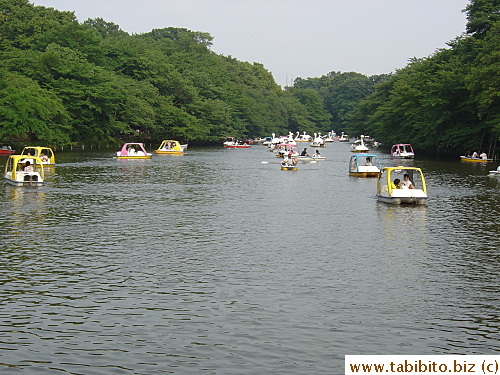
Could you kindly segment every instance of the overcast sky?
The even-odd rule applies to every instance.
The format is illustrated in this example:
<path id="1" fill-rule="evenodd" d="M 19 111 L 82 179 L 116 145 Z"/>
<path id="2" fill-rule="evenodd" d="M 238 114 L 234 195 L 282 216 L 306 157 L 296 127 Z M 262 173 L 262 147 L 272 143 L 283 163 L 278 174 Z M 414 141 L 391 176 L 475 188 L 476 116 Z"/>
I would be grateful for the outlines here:
<path id="1" fill-rule="evenodd" d="M 291 84 L 296 77 L 319 77 L 333 71 L 353 71 L 368 75 L 389 73 L 405 66 L 410 58 L 429 56 L 465 31 L 466 14 L 462 12 L 470 0 L 35 0 L 30 3 L 57 9 L 73 11 L 80 22 L 90 18 L 100 18 L 119 25 L 121 29 L 129 33 L 144 33 L 156 28 L 176 27 L 209 33 L 214 39 L 211 49 L 216 53 L 245 61 L 262 63 L 273 75 L 279 85 Z"/>

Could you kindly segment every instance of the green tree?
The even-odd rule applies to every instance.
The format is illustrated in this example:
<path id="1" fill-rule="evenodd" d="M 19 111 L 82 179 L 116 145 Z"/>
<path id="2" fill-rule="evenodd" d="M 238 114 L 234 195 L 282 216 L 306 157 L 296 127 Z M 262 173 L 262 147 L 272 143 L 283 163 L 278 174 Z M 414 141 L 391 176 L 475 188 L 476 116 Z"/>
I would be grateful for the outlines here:
<path id="1" fill-rule="evenodd" d="M 68 131 L 70 127 L 66 125 L 69 117 L 60 99 L 51 92 L 40 87 L 36 82 L 29 78 L 15 73 L 0 72 L 0 138 L 5 139 L 12 137 L 22 137 L 34 141 L 42 141 L 51 145 L 56 144 L 63 145 L 69 143 Z"/>

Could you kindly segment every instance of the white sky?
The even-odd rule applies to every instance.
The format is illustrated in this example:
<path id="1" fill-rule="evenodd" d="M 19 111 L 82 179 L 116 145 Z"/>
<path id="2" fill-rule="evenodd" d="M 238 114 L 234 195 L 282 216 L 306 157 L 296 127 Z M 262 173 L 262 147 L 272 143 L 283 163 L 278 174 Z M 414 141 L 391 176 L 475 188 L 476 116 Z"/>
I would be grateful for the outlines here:
<path id="1" fill-rule="evenodd" d="M 215 53 L 233 57 L 239 60 L 262 63 L 273 75 L 279 85 L 291 84 L 296 77 L 319 77 L 333 71 L 349 72 L 353 71 L 368 75 L 389 73 L 406 66 L 409 58 L 429 56 L 465 31 L 466 14 L 462 12 L 470 0 L 30 0 L 33 4 L 64 10 L 74 11 L 80 23 L 89 18 L 100 18 L 119 25 L 121 29 L 129 33 L 144 33 L 156 28 L 177 27 L 197 31 L 207 32 L 214 38 L 212 49 Z"/>

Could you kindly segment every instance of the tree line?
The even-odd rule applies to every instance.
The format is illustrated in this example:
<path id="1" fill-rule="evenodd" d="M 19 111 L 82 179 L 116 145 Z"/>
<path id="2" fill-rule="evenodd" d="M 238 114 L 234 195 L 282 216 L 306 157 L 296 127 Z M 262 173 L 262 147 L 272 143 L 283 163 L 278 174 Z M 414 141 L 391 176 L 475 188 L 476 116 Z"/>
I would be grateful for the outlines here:
<path id="1" fill-rule="evenodd" d="M 500 131 L 498 112 L 499 33 L 498 28 L 499 0 L 472 0 L 467 8 L 467 33 L 449 43 L 449 47 L 423 59 L 414 59 L 404 68 L 393 73 L 368 77 L 356 72 L 333 72 L 318 78 L 297 78 L 292 86 L 282 89 L 262 64 L 245 62 L 211 52 L 212 38 L 208 33 L 169 27 L 141 34 L 129 34 L 113 23 L 99 18 L 78 22 L 74 13 L 33 5 L 27 0 L 0 0 L 0 141 L 39 142 L 49 145 L 108 144 L 133 139 L 157 141 L 166 138 L 195 143 L 213 143 L 231 135 L 240 138 L 265 136 L 273 133 L 345 131 L 352 135 L 369 134 L 384 143 L 411 142 L 428 152 L 440 152 L 466 148 L 495 147 Z"/>

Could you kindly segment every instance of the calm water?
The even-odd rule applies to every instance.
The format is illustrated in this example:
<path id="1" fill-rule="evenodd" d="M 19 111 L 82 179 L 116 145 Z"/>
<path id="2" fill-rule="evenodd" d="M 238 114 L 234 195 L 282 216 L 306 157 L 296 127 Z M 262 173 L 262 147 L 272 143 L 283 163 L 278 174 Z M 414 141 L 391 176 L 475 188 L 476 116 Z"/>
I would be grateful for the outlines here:
<path id="1" fill-rule="evenodd" d="M 114 150 L 57 152 L 57 166 L 47 170 L 46 187 L 30 189 L 0 185 L 0 303 L 0 373 L 56 374 L 342 374 L 345 354 L 499 354 L 500 310 L 499 178 L 486 177 L 488 169 L 498 166 L 424 159 L 398 162 L 422 167 L 426 175 L 430 198 L 424 207 L 403 207 L 381 204 L 375 200 L 375 180 L 348 177 L 349 144 L 333 143 L 320 151 L 329 160 L 301 166 L 297 172 L 279 170 L 279 165 L 260 162 L 277 160 L 261 145 L 250 149 L 190 148 L 185 156 L 154 155 L 152 160 L 113 160 Z M 384 166 L 395 162 L 378 150 Z"/>

